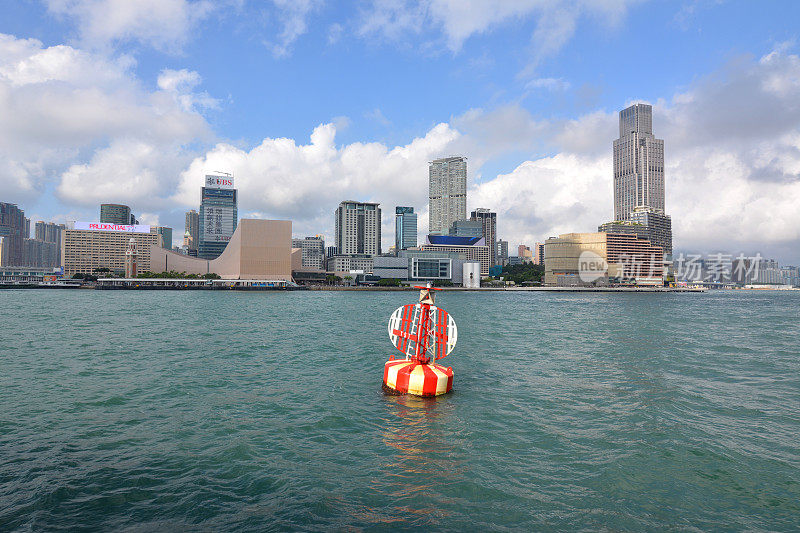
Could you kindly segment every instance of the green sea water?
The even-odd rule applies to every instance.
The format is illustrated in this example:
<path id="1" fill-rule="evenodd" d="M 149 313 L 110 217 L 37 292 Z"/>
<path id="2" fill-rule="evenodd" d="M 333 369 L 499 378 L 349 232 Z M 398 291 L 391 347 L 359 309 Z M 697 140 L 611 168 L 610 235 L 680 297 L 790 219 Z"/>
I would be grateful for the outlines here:
<path id="1" fill-rule="evenodd" d="M 407 292 L 120 292 L 69 290 L 0 291 L 0 531 L 125 531 L 404 530 L 422 528 L 447 531 L 616 530 L 798 530 L 800 517 L 800 292 L 717 291 L 704 294 L 506 293 L 442 292 L 436 302 L 452 314 L 459 327 L 458 346 L 443 362 L 455 369 L 454 393 L 432 400 L 384 395 L 380 388 L 383 364 L 393 352 L 385 327 L 391 311 L 417 296 Z"/>

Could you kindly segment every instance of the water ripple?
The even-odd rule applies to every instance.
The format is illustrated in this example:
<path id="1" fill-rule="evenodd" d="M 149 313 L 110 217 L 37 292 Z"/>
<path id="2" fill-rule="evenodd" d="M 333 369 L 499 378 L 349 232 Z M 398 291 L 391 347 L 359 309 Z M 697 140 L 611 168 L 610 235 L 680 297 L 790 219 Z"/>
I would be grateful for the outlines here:
<path id="1" fill-rule="evenodd" d="M 408 293 L 258 293 L 47 291 L 3 291 L 0 324 L 0 530 L 130 531 L 405 530 L 424 528 L 459 531 L 731 529 L 796 530 L 800 513 L 800 371 L 796 341 L 800 332 L 800 296 L 796 293 L 623 294 L 443 293 L 440 301 L 460 324 L 459 346 L 446 363 L 455 368 L 455 392 L 434 400 L 381 394 L 382 364 L 392 352 L 384 328 L 389 312 L 409 299 Z"/>

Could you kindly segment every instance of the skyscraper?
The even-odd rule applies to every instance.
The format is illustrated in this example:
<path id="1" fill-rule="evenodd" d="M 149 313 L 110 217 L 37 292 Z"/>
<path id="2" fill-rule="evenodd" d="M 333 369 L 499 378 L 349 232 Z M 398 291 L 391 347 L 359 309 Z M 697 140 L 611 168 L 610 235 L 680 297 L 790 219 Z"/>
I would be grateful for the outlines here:
<path id="1" fill-rule="evenodd" d="M 24 211 L 18 208 L 17 204 L 4 203 L 0 202 L 0 266 L 19 266 L 23 264 L 24 246 L 24 240 L 29 237 L 29 230 L 30 226 L 29 221 L 25 216 Z"/>
<path id="2" fill-rule="evenodd" d="M 184 245 L 186 248 L 188 255 L 193 256 L 197 256 L 197 250 L 199 238 L 199 216 L 198 212 L 194 210 L 191 210 L 185 213 L 185 224 Z"/>
<path id="3" fill-rule="evenodd" d="M 23 256 L 21 265 L 37 268 L 52 268 L 60 265 L 60 244 L 36 239 L 23 239 Z"/>
<path id="4" fill-rule="evenodd" d="M 417 215 L 414 211 L 414 207 L 396 206 L 395 233 L 395 252 L 417 246 Z"/>
<path id="5" fill-rule="evenodd" d="M 429 163 L 429 234 L 436 235 L 447 235 L 454 221 L 466 219 L 466 192 L 467 170 L 466 157 L 454 156 L 435 160 Z"/>
<path id="6" fill-rule="evenodd" d="M 39 221 L 35 223 L 35 239 L 46 242 L 58 243 L 60 247 L 62 231 L 66 228 L 64 224 L 47 223 L 43 221 Z"/>
<path id="7" fill-rule="evenodd" d="M 536 242 L 533 247 L 531 251 L 534 264 L 540 265 L 544 265 L 545 259 L 544 260 L 545 249 L 545 245 L 542 243 Z"/>
<path id="8" fill-rule="evenodd" d="M 619 112 L 619 137 L 613 144 L 614 178 L 614 222 L 601 225 L 601 231 L 638 234 L 645 230 L 651 243 L 661 248 L 666 261 L 671 261 L 672 247 L 672 230 L 671 217 L 665 213 L 664 144 L 663 140 L 655 138 L 652 132 L 652 106 L 645 104 L 635 104 Z"/>
<path id="9" fill-rule="evenodd" d="M 340 203 L 335 213 L 335 238 L 338 255 L 346 255 L 363 254 L 372 256 L 381 254 L 381 210 L 378 203 L 346 201 Z"/>
<path id="10" fill-rule="evenodd" d="M 205 185 L 202 189 L 202 199 L 199 214 L 199 235 L 197 256 L 204 259 L 215 259 L 223 252 L 235 230 L 238 222 L 238 197 L 232 175 L 205 175 Z"/>
<path id="11" fill-rule="evenodd" d="M 65 228 L 65 224 L 58 224 L 41 221 L 35 222 L 35 239 L 26 239 L 26 252 L 28 259 L 24 261 L 28 266 L 51 267 L 55 267 L 61 265 L 61 241 L 62 233 Z"/>
<path id="12" fill-rule="evenodd" d="M 494 243 L 497 241 L 496 222 L 496 213 L 486 208 L 477 208 L 476 210 L 472 211 L 470 220 L 482 222 L 483 237 L 485 237 L 487 243 Z M 496 246 L 492 246 L 490 251 L 491 251 L 490 263 L 493 266 L 497 264 L 497 251 Z"/>
<path id="13" fill-rule="evenodd" d="M 657 213 L 664 214 L 665 206 L 664 165 L 664 141 L 654 137 L 652 130 L 652 106 L 645 104 L 635 104 L 619 112 L 619 138 L 613 142 L 614 188 L 614 215 L 616 221 L 628 221 L 636 208 L 647 207 Z"/>
<path id="14" fill-rule="evenodd" d="M 502 239 L 497 241 L 496 250 L 496 254 L 497 264 L 500 264 L 504 266 L 507 264 L 509 255 L 508 246 L 508 241 L 502 240 Z"/>
<path id="15" fill-rule="evenodd" d="M 156 226 L 156 233 L 162 236 L 162 247 L 168 250 L 172 250 L 172 244 L 173 240 L 172 235 L 172 228 L 161 226 Z"/>
<path id="16" fill-rule="evenodd" d="M 123 225 L 130 225 L 135 224 L 135 219 L 132 214 L 129 206 L 120 204 L 101 204 L 100 209 L 100 222 L 105 223 Z"/>

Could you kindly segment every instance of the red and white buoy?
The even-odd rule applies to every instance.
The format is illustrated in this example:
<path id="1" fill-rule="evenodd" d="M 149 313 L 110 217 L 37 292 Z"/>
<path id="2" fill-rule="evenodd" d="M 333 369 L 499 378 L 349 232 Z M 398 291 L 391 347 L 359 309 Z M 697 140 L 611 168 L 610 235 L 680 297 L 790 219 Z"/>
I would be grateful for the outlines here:
<path id="1" fill-rule="evenodd" d="M 420 289 L 419 303 L 406 305 L 399 308 L 391 315 L 388 327 L 389 336 L 394 346 L 404 354 L 404 358 L 395 360 L 393 356 L 385 363 L 383 385 L 385 391 L 396 394 L 410 394 L 420 396 L 436 396 L 447 393 L 452 389 L 453 379 L 453 369 L 439 365 L 434 362 L 448 355 L 455 346 L 457 338 L 457 328 L 454 320 L 447 312 L 433 305 L 434 301 L 433 290 L 429 283 L 427 287 L 415 287 Z"/>

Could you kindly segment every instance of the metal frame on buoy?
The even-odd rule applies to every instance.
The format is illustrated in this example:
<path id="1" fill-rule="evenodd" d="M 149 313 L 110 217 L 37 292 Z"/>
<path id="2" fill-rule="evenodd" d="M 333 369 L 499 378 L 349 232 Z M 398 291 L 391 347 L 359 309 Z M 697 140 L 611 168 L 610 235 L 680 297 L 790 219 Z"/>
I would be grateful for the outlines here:
<path id="1" fill-rule="evenodd" d="M 442 309 L 434 305 L 434 291 L 441 290 L 431 287 L 429 282 L 425 287 L 414 287 L 420 289 L 419 303 L 408 304 L 399 308 L 391 315 L 388 326 L 389 337 L 396 348 L 405 355 L 404 359 L 396 360 L 393 356 L 385 363 L 383 386 L 387 392 L 399 394 L 412 394 L 420 396 L 435 396 L 449 392 L 452 388 L 453 370 L 434 363 L 450 354 L 456 345 L 457 337 L 457 327 L 451 315 Z"/>

